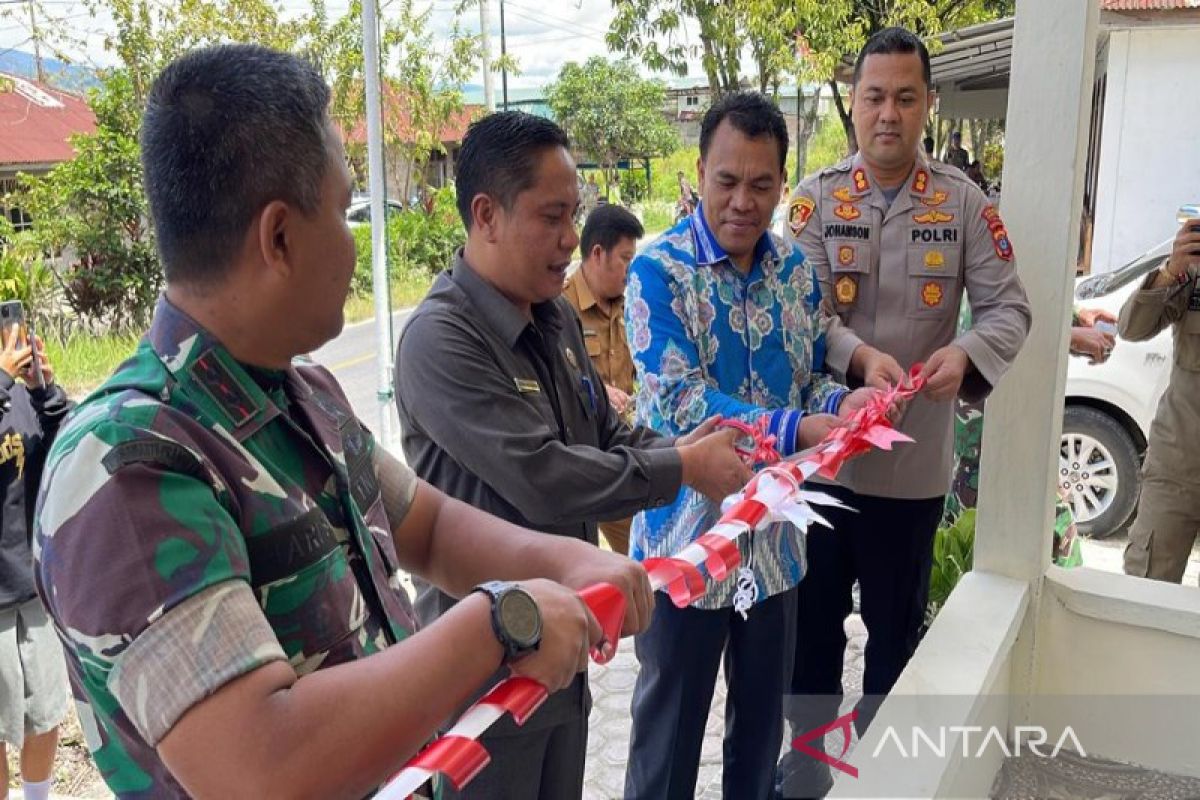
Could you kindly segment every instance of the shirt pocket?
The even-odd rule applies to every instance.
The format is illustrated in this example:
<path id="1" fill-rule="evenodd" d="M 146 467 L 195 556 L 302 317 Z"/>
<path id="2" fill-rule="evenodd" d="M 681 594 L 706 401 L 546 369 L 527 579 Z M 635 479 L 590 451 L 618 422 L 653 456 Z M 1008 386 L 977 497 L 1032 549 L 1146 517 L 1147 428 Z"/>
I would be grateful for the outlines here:
<path id="1" fill-rule="evenodd" d="M 589 358 L 595 359 L 601 356 L 603 348 L 603 344 L 600 337 L 596 331 L 588 329 L 584 329 L 584 334 L 583 339 L 585 346 L 586 352 Z"/>
<path id="2" fill-rule="evenodd" d="M 1200 310 L 1190 310 L 1185 312 L 1184 318 L 1179 325 L 1179 334 L 1175 337 L 1174 354 L 1175 363 L 1182 368 L 1191 371 L 1200 371 Z"/>
<path id="3" fill-rule="evenodd" d="M 291 664 L 299 669 L 306 662 L 325 653 L 360 629 L 366 618 L 366 606 L 349 561 L 345 531 L 341 537 L 319 508 L 314 508 L 259 535 L 246 539 L 255 591 L 264 613 Z"/>
<path id="4" fill-rule="evenodd" d="M 827 240 L 826 247 L 832 275 L 831 298 L 838 313 L 851 311 L 860 301 L 865 282 L 871 270 L 871 246 L 869 241 L 862 241 L 839 239 Z"/>
<path id="5" fill-rule="evenodd" d="M 915 244 L 908 247 L 907 254 L 906 316 L 911 319 L 929 319 L 940 320 L 958 312 L 957 291 L 961 266 L 961 251 L 957 245 Z"/>

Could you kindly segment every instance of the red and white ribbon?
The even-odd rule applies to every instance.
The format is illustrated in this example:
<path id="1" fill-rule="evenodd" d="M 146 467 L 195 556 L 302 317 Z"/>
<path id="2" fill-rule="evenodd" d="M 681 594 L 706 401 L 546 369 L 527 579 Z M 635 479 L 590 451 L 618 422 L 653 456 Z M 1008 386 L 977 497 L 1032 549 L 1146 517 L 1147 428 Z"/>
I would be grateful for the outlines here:
<path id="1" fill-rule="evenodd" d="M 869 404 L 856 412 L 817 446 L 761 469 L 740 493 L 726 500 L 719 522 L 675 556 L 643 560 L 653 590 L 665 589 L 676 607 L 688 606 L 706 592 L 706 580 L 700 566 L 716 581 L 724 580 L 741 562 L 737 541 L 740 536 L 775 522 L 789 522 L 806 531 L 813 522 L 830 525 L 812 506 L 846 506 L 825 493 L 803 490 L 803 484 L 815 474 L 832 479 L 848 459 L 874 448 L 890 450 L 895 443 L 914 441 L 893 428 L 887 414 L 893 403 L 911 398 L 921 389 L 918 364 L 912 368 L 907 385 L 880 392 Z M 513 677 L 500 682 L 462 716 L 448 732 L 423 749 L 377 794 L 373 800 L 405 800 L 437 773 L 442 773 L 459 790 L 489 763 L 490 757 L 477 738 L 506 713 L 520 726 L 546 701 L 547 689 L 529 678 Z M 604 641 L 616 647 L 624 615 L 626 599 L 610 584 L 599 584 L 579 592 L 604 630 Z M 729 420 L 724 423 L 739 429 L 754 442 L 739 445 L 739 452 L 756 463 L 776 461 L 778 454 L 762 420 L 754 426 Z M 597 664 L 607 661 L 597 648 L 590 653 Z"/>

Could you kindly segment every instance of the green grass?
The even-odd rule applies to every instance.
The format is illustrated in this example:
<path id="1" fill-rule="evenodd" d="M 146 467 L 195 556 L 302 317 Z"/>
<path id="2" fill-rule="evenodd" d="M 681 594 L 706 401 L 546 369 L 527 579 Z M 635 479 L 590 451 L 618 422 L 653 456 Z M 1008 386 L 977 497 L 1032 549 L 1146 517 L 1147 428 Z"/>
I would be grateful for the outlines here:
<path id="1" fill-rule="evenodd" d="M 96 337 L 76 333 L 65 341 L 51 339 L 46 341 L 46 354 L 54 368 L 57 381 L 71 397 L 80 398 L 107 378 L 117 366 L 134 352 L 140 337 L 132 334 L 112 334 Z"/>
<path id="2" fill-rule="evenodd" d="M 674 203 L 669 201 L 652 200 L 642 204 L 643 219 L 642 223 L 647 234 L 656 234 L 672 227 L 674 223 Z"/>
<path id="3" fill-rule="evenodd" d="M 78 334 L 64 341 L 52 339 L 46 341 L 47 356 L 54 367 L 57 381 L 72 398 L 80 399 L 106 379 L 120 363 L 130 356 L 136 348 L 141 335 L 127 334 L 107 334 L 100 337 Z M 391 286 L 391 301 L 393 309 L 415 306 L 424 296 L 430 287 L 431 279 L 417 276 L 409 276 Z M 352 296 L 347 299 L 345 314 L 347 324 L 375 316 L 372 296 Z"/>
<path id="4" fill-rule="evenodd" d="M 416 306 L 424 297 L 431 285 L 433 279 L 420 275 L 406 274 L 401 278 L 393 281 L 390 287 L 391 305 L 393 310 Z M 346 324 L 372 318 L 374 314 L 374 300 L 372 294 L 358 295 L 353 294 L 348 297 L 344 311 Z"/>

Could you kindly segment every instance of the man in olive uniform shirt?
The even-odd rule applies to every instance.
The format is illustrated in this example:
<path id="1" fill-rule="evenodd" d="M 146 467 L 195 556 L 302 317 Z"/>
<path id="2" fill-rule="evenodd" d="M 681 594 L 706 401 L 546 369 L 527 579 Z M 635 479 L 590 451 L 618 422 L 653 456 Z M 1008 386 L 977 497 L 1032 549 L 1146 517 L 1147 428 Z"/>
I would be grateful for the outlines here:
<path id="1" fill-rule="evenodd" d="M 1169 325 L 1173 327 L 1174 362 L 1167 389 L 1161 399 L 1150 432 L 1137 515 L 1131 527 L 1123 565 L 1128 575 L 1181 583 L 1200 525 L 1200 504 L 1197 500 L 1200 478 L 1197 473 L 1200 433 L 1200 280 L 1196 274 L 1200 263 L 1200 219 L 1185 223 L 1178 232 L 1169 258 L 1126 302 L 1119 315 L 1119 335 L 1132 341 L 1149 340 Z"/>
<path id="2" fill-rule="evenodd" d="M 997 212 L 960 170 L 919 156 L 923 123 L 932 105 L 928 52 L 920 40 L 904 29 L 891 28 L 874 35 L 858 56 L 851 102 L 860 153 L 803 181 L 793 195 L 788 214 L 790 230 L 818 274 L 828 324 L 826 360 L 836 374 L 877 387 L 902 382 L 910 366 L 923 362 L 924 391 L 911 402 L 899 428 L 916 442 L 888 453 L 873 452 L 845 466 L 831 492 L 855 511 L 834 510 L 828 515 L 834 530 L 814 529 L 808 536 L 809 570 L 799 589 L 798 635 L 791 692 L 800 697 L 784 705 L 797 736 L 837 717 L 845 642 L 843 623 L 851 608 L 851 586 L 858 579 L 863 619 L 868 631 L 862 700 L 855 723 L 862 731 L 914 652 L 927 598 L 932 544 L 952 474 L 954 398 L 979 399 L 987 395 L 1018 353 L 1030 326 L 1030 309 L 1013 264 L 1013 249 Z M 819 796 L 832 780 L 827 766 L 800 753 L 785 758 L 780 771 L 784 796 Z M 959 336 L 955 328 L 964 291 L 972 308 L 973 326 Z"/>
<path id="3" fill-rule="evenodd" d="M 624 319 L 624 291 L 629 266 L 636 252 L 637 241 L 644 233 L 643 227 L 634 215 L 620 206 L 606 205 L 591 212 L 586 220 L 581 237 L 582 264 L 564 283 L 563 295 L 580 316 L 587 353 L 602 381 L 610 403 L 621 418 L 630 421 L 635 372 L 626 337 Z M 628 554 L 631 518 L 599 524 L 600 531 L 615 552 Z"/>

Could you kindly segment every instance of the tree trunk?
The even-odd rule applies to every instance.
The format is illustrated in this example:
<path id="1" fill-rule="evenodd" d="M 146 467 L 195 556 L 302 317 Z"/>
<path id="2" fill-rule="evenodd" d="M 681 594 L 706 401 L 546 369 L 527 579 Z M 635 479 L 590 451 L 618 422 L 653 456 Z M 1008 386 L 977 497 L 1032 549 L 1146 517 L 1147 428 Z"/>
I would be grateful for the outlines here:
<path id="1" fill-rule="evenodd" d="M 847 153 L 852 154 L 856 153 L 858 148 L 853 125 L 849 112 L 845 108 L 840 92 L 837 81 L 832 79 L 828 83 L 832 90 L 834 102 L 843 127 L 847 142 Z"/>
<path id="2" fill-rule="evenodd" d="M 806 98 L 802 89 L 798 86 L 796 149 L 796 173 L 793 177 L 792 183 L 797 183 L 807 174 L 807 149 L 812 136 L 815 132 L 818 118 L 820 90 L 819 86 L 810 98 Z"/>

